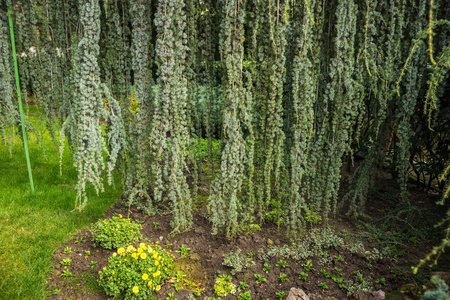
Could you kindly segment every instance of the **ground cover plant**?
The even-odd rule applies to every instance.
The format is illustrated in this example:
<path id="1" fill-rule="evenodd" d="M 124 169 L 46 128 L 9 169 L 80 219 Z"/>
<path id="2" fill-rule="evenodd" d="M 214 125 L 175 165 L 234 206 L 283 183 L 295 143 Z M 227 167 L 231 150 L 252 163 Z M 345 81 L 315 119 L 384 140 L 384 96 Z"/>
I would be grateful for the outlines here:
<path id="1" fill-rule="evenodd" d="M 0 239 L 1 259 L 14 267 L 5 267 L 0 289 L 9 298 L 44 297 L 45 279 L 52 280 L 46 292 L 61 297 L 101 298 L 109 295 L 130 298 L 222 297 L 284 299 L 290 285 L 340 298 L 381 288 L 389 291 L 408 281 L 424 284 L 432 267 L 446 269 L 450 227 L 448 208 L 450 161 L 450 112 L 448 71 L 450 67 L 450 11 L 441 1 L 297 0 L 123 0 L 0 0 L 0 109 L 1 223 L 6 228 Z M 173 266 L 148 273 L 141 272 L 163 265 L 151 252 L 175 254 Z M 18 154 L 25 152 L 28 174 L 23 175 Z M 29 269 L 34 270 L 32 284 L 19 276 Z M 50 253 L 61 246 L 53 258 L 54 271 L 49 273 Z M 131 270 L 129 277 L 121 277 L 123 266 Z M 219 283 L 204 281 L 209 276 Z M 31 196 L 26 192 L 27 177 Z M 76 241 L 69 240 L 77 232 Z"/>

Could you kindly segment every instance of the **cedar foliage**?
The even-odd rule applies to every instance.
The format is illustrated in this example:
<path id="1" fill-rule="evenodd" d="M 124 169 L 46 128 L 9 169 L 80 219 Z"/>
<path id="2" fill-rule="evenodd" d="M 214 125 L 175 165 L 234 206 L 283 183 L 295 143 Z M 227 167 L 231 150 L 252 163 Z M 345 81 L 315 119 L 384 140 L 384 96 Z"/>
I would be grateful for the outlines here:
<path id="1" fill-rule="evenodd" d="M 11 3 L 1 2 L 0 35 L 0 127 L 5 145 L 13 137 L 18 121 L 11 65 L 11 55 L 5 9 L 7 4 L 11 5 L 16 28 L 20 76 L 23 93 L 33 96 L 45 112 L 45 119 L 35 133 L 47 127 L 62 152 L 67 138 L 78 175 L 76 207 L 82 209 L 87 201 L 86 184 L 90 183 L 98 193 L 102 191 L 105 176 L 112 185 L 112 172 L 117 166 L 125 184 L 125 195 L 130 205 L 140 203 L 151 214 L 168 204 L 172 208 L 174 232 L 186 230 L 192 225 L 194 205 L 205 204 L 215 233 L 224 230 L 228 237 L 238 233 L 248 224 L 266 221 L 269 210 L 275 205 L 277 223 L 286 225 L 293 235 L 304 227 L 306 214 L 319 214 L 325 219 L 339 212 L 356 218 L 363 213 L 375 168 L 385 168 L 397 178 L 402 202 L 408 203 L 407 181 L 411 172 L 437 181 L 447 197 L 450 153 L 449 116 L 450 8 L 427 0 L 400 1 L 362 0 L 340 1 L 318 0 L 175 0 L 125 0 L 18 0 Z M 349 167 L 356 159 L 360 160 L 345 195 L 339 196 L 343 165 Z M 198 195 L 201 178 L 210 178 L 207 203 L 200 203 Z M 201 151 L 202 139 L 206 139 L 206 151 Z M 219 140 L 220 148 L 214 151 L 213 144 Z"/>

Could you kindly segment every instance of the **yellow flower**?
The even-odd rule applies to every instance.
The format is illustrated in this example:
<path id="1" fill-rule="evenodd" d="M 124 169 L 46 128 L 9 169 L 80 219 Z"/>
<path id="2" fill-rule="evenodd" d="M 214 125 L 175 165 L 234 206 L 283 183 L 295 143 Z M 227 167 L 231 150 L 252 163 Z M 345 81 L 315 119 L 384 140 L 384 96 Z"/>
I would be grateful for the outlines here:
<path id="1" fill-rule="evenodd" d="M 134 254 L 133 252 L 131 256 L 135 259 L 137 260 L 139 256 L 138 255 L 136 252 Z"/>
<path id="2" fill-rule="evenodd" d="M 155 263 L 156 267 L 157 266 L 159 265 L 159 261 L 156 260 Z"/>
<path id="3" fill-rule="evenodd" d="M 122 218 L 122 215 L 120 214 L 117 215 L 121 218 Z"/>
<path id="4" fill-rule="evenodd" d="M 145 280 L 149 279 L 148 278 L 148 274 L 146 273 L 145 273 L 142 275 L 142 279 Z"/>
<path id="5" fill-rule="evenodd" d="M 133 292 L 133 293 L 137 294 L 139 291 L 139 287 L 138 286 L 134 286 L 132 290 Z"/>
<path id="6" fill-rule="evenodd" d="M 114 251 L 113 256 L 116 257 L 117 255 L 116 251 L 115 253 Z"/>
<path id="7" fill-rule="evenodd" d="M 120 255 L 124 254 L 126 250 L 123 248 L 119 248 L 117 251 L 118 254 Z"/>
<path id="8" fill-rule="evenodd" d="M 152 282 L 153 284 L 152 280 L 149 280 L 148 282 L 148 286 L 152 286 Z"/>
<path id="9" fill-rule="evenodd" d="M 156 291 L 159 291 L 161 288 L 161 286 L 159 285 L 156 286 Z"/>
<path id="10" fill-rule="evenodd" d="M 146 259 L 147 255 L 146 253 L 141 253 L 140 257 L 142 258 L 140 259 Z"/>
<path id="11" fill-rule="evenodd" d="M 161 274 L 159 270 L 157 270 L 154 274 L 153 272 L 153 277 L 156 277 L 160 275 Z"/>

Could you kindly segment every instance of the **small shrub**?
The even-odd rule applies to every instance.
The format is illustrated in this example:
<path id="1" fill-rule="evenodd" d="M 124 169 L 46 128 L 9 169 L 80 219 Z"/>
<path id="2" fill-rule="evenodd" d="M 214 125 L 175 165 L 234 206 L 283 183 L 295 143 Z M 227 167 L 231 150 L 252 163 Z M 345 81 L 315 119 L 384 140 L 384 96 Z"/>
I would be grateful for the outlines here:
<path id="1" fill-rule="evenodd" d="M 163 249 L 157 244 L 151 244 L 141 243 L 137 250 L 132 245 L 125 248 L 120 248 L 108 258 L 108 266 L 99 272 L 100 284 L 108 295 L 116 297 L 123 297 L 126 299 L 148 299 L 153 293 L 153 291 L 159 291 L 161 285 L 170 275 L 172 271 L 174 256 Z"/>
<path id="2" fill-rule="evenodd" d="M 242 270 L 247 268 L 255 264 L 256 263 L 249 258 L 244 255 L 241 255 L 241 249 L 238 248 L 235 252 L 232 251 L 228 254 L 223 254 L 224 260 L 222 264 L 226 266 L 232 267 L 231 273 L 234 275 L 238 272 L 241 272 Z"/>
<path id="3" fill-rule="evenodd" d="M 110 249 L 114 248 L 125 247 L 143 238 L 139 230 L 143 227 L 141 225 L 136 223 L 128 218 L 126 219 L 119 214 L 118 217 L 113 217 L 110 219 L 101 220 L 96 223 L 91 231 L 93 235 L 93 241 L 96 246 L 99 245 L 106 249 Z"/>
<path id="4" fill-rule="evenodd" d="M 228 295 L 229 294 L 233 294 L 233 296 L 236 292 L 236 287 L 231 281 L 231 276 L 221 275 L 222 276 L 218 276 L 215 280 L 214 290 L 216 294 L 220 297 L 224 297 Z"/>

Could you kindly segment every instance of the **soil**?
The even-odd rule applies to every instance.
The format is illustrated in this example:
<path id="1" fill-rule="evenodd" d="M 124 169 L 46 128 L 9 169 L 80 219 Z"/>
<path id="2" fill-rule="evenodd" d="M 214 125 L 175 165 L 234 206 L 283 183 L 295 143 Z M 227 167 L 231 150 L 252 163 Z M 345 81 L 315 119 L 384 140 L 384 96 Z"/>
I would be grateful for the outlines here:
<path id="1" fill-rule="evenodd" d="M 275 266 L 280 258 L 274 257 L 266 262 L 271 266 L 271 270 L 266 274 L 263 270 L 264 261 L 257 259 L 257 250 L 271 243 L 277 245 L 288 244 L 285 234 L 272 225 L 263 226 L 261 231 L 237 236 L 229 240 L 222 234 L 212 235 L 210 222 L 201 215 L 197 213 L 194 218 L 194 225 L 192 230 L 175 236 L 170 235 L 171 230 L 170 225 L 171 215 L 161 216 L 148 216 L 136 208 L 132 208 L 129 214 L 130 218 L 142 222 L 142 235 L 152 241 L 159 241 L 161 245 L 172 244 L 172 249 L 178 249 L 183 245 L 190 248 L 191 255 L 190 259 L 180 258 L 179 253 L 175 253 L 176 257 L 175 269 L 187 275 L 188 279 L 198 284 L 199 288 L 205 288 L 202 296 L 216 297 L 213 289 L 215 278 L 220 274 L 230 274 L 232 268 L 222 265 L 223 255 L 240 248 L 244 254 L 252 252 L 256 255 L 252 258 L 256 264 L 234 276 L 232 281 L 237 285 L 242 281 L 246 282 L 249 286 L 253 299 L 276 299 L 275 293 L 283 291 L 287 294 L 292 287 L 303 289 L 307 294 L 313 294 L 340 299 L 348 299 L 345 291 L 341 289 L 330 279 L 324 277 L 320 272 L 319 256 L 311 259 L 315 270 L 310 272 L 307 281 L 299 280 L 299 274 L 305 270 L 302 266 L 307 260 L 295 261 L 291 259 L 286 260 L 287 264 L 285 268 Z M 107 259 L 114 251 L 94 247 L 91 240 L 92 236 L 88 230 L 78 234 L 75 239 L 64 245 L 55 253 L 54 260 L 55 269 L 49 280 L 50 290 L 61 289 L 59 293 L 51 296 L 50 299 L 112 299 L 101 292 L 97 283 L 98 271 L 107 265 Z M 328 254 L 333 257 L 341 255 L 343 261 L 333 261 L 331 269 L 335 267 L 343 269 L 343 273 L 350 277 L 354 271 L 360 271 L 365 278 L 385 278 L 386 285 L 374 284 L 374 290 L 382 289 L 385 293 L 399 288 L 405 284 L 411 282 L 411 276 L 404 275 L 409 272 L 410 264 L 402 265 L 396 264 L 388 258 L 372 263 L 371 271 L 367 268 L 368 260 L 362 256 L 353 254 L 341 248 L 328 249 Z M 76 276 L 72 278 L 65 278 L 60 276 L 64 268 L 59 262 L 65 258 L 71 258 L 72 262 L 69 269 Z M 116 205 L 105 214 L 104 218 L 109 218 L 115 214 L 128 215 L 128 206 Z M 168 282 L 157 294 L 157 299 L 166 299 L 167 294 L 176 291 Z M 187 299 L 189 291 L 179 290 L 175 295 L 175 299 Z M 253 274 L 262 274 L 268 281 L 261 283 L 257 283 Z M 281 282 L 277 279 L 281 273 L 285 273 L 289 281 Z M 350 228 L 351 224 L 335 224 L 335 228 Z M 325 282 L 329 289 L 325 291 L 317 286 L 321 282 Z M 73 252 L 69 254 L 63 252 L 66 247 L 70 247 Z M 416 258 L 421 258 L 424 252 L 420 250 Z M 90 261 L 96 261 L 95 267 L 91 268 Z M 223 299 L 236 299 L 233 295 Z M 154 222 L 158 222 L 159 226 L 155 228 Z M 85 251 L 91 251 L 88 257 Z"/>
<path id="2" fill-rule="evenodd" d="M 320 265 L 320 256 L 310 257 L 314 270 L 308 272 L 308 277 L 306 281 L 299 279 L 299 274 L 306 271 L 303 266 L 306 260 L 286 259 L 286 267 L 276 267 L 277 262 L 282 258 L 276 256 L 264 261 L 258 257 L 258 250 L 273 245 L 291 244 L 283 228 L 279 229 L 273 224 L 266 224 L 261 227 L 261 231 L 255 231 L 228 239 L 222 234 L 213 235 L 211 229 L 212 225 L 204 216 L 200 206 L 194 214 L 194 223 L 190 231 L 171 236 L 171 214 L 148 216 L 140 207 L 130 207 L 119 202 L 103 216 L 104 219 L 120 214 L 142 223 L 142 236 L 153 242 L 158 241 L 162 246 L 170 244 L 176 258 L 174 269 L 186 275 L 188 279 L 204 290 L 198 300 L 207 297 L 218 297 L 214 292 L 215 278 L 221 274 L 231 274 L 232 268 L 223 265 L 223 255 L 241 249 L 243 254 L 254 253 L 252 259 L 256 264 L 232 276 L 232 281 L 237 287 L 242 280 L 250 286 L 239 293 L 250 290 L 252 299 L 277 299 L 276 292 L 288 293 L 292 287 L 301 289 L 313 299 L 348 299 L 346 291 L 320 273 L 321 269 L 333 270 L 337 268 L 342 269 L 347 284 L 349 279 L 355 280 L 354 272 L 359 272 L 373 283 L 373 291 L 381 290 L 387 294 L 387 299 L 418 299 L 423 290 L 423 283 L 430 278 L 429 269 L 423 267 L 417 276 L 412 275 L 411 266 L 417 264 L 438 240 L 427 239 L 410 241 L 390 238 L 395 234 L 395 230 L 386 226 L 382 232 L 384 240 L 397 246 L 395 256 L 370 261 L 362 254 L 355 254 L 344 248 L 336 247 L 326 249 L 331 257 L 341 256 L 343 261 L 332 260 L 331 265 L 325 266 Z M 106 266 L 108 258 L 115 251 L 93 246 L 91 233 L 86 230 L 77 234 L 75 238 L 59 248 L 53 259 L 54 270 L 50 275 L 48 282 L 49 299 L 113 299 L 103 293 L 97 282 L 99 270 Z M 386 219 L 387 214 L 401 205 L 395 197 L 395 180 L 386 177 L 384 173 L 376 177 L 374 184 L 377 188 L 377 192 L 372 194 L 367 204 L 368 217 L 373 225 L 384 220 L 396 226 L 395 219 Z M 379 249 L 382 238 L 374 239 L 372 233 L 360 234 L 364 229 L 361 224 L 366 224 L 342 217 L 329 221 L 327 225 L 315 225 L 322 228 L 331 227 L 340 235 L 360 236 L 367 251 L 374 245 Z M 447 208 L 437 207 L 433 204 L 439 196 L 427 194 L 410 184 L 411 205 L 424 208 L 438 220 L 445 214 Z M 156 293 L 156 299 L 166 299 L 169 293 L 175 293 L 175 299 L 187 299 L 191 291 L 183 286 L 176 292 L 173 279 L 163 285 L 160 291 Z M 59 262 L 65 258 L 71 258 L 72 262 L 69 268 L 75 277 L 61 277 L 64 268 Z M 444 271 L 449 269 L 449 255 L 440 257 L 438 268 Z M 190 248 L 191 258 L 183 258 L 176 252 L 183 245 Z M 426 224 L 425 220 L 416 220 L 425 227 L 431 226 L 437 222 L 433 219 Z M 260 274 L 267 278 L 265 282 L 257 283 L 254 274 Z M 268 274 L 263 270 L 264 262 L 272 266 Z M 284 273 L 289 281 L 280 282 L 279 277 L 280 273 Z M 379 278 L 385 278 L 385 284 L 374 283 Z M 323 281 L 329 289 L 323 289 L 317 285 Z M 64 253 L 65 247 L 71 247 L 72 253 Z M 398 220 L 403 221 L 401 214 L 393 214 Z M 236 299 L 236 296 L 230 295 L 221 299 Z M 417 226 L 406 223 L 405 228 Z M 95 265 L 91 267 L 91 261 L 97 261 Z M 393 290 L 396 296 L 388 296 Z M 354 299 L 376 299 L 360 297 Z"/>

